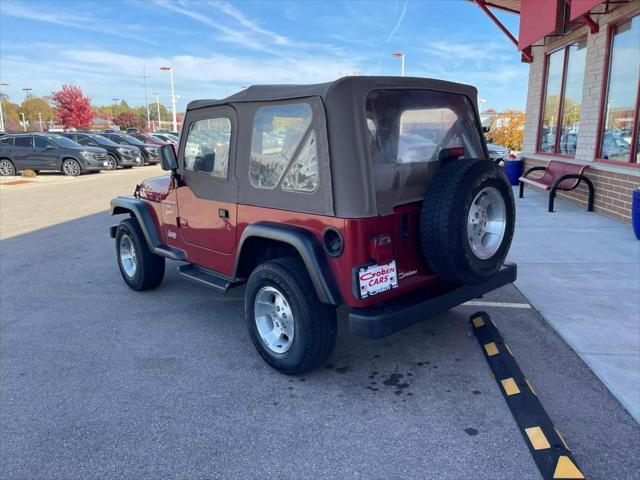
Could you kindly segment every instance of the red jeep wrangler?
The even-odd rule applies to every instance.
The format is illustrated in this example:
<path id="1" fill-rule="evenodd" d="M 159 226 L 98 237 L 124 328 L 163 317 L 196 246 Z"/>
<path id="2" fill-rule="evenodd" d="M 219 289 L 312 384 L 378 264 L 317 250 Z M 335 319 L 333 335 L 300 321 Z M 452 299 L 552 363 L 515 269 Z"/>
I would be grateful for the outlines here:
<path id="1" fill-rule="evenodd" d="M 166 258 L 181 262 L 180 274 L 222 292 L 246 283 L 245 314 L 253 344 L 268 364 L 286 374 L 302 373 L 325 362 L 336 341 L 336 307 L 347 305 L 350 332 L 369 337 L 382 337 L 516 280 L 516 265 L 503 264 L 513 236 L 515 212 L 512 190 L 502 171 L 489 160 L 477 110 L 477 92 L 473 87 L 439 80 L 390 77 L 349 77 L 325 84 L 255 86 L 222 100 L 200 100 L 189 103 L 177 154 L 171 145 L 162 146 L 162 166 L 170 175 L 150 179 L 137 186 L 134 195 L 112 199 L 112 213 L 129 215 L 109 232 L 116 241 L 116 259 L 125 282 L 135 290 L 151 289 L 162 283 Z"/>

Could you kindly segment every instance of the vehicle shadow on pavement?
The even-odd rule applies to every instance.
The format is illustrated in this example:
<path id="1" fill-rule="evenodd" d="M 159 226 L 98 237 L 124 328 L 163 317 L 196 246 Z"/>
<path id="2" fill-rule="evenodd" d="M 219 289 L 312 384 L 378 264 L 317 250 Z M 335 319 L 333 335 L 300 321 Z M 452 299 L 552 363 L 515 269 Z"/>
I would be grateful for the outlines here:
<path id="1" fill-rule="evenodd" d="M 300 376 L 283 376 L 266 365 L 252 346 L 244 320 L 241 288 L 222 296 L 177 275 L 175 262 L 168 262 L 165 282 L 156 290 L 140 293 L 129 290 L 120 277 L 107 227 L 115 222 L 105 212 L 0 241 L 0 422 L 0 459 L 3 478 L 195 477 L 258 478 L 275 475 L 284 478 L 502 478 L 539 479 L 538 471 L 469 328 L 469 315 L 480 308 L 463 306 L 378 341 L 349 335 L 343 310 L 339 316 L 337 348 L 323 367 Z M 640 428 L 583 363 L 533 309 L 487 308 L 588 478 L 633 478 L 640 466 L 636 448 Z M 482 300 L 525 303 L 527 300 L 511 285 Z"/>

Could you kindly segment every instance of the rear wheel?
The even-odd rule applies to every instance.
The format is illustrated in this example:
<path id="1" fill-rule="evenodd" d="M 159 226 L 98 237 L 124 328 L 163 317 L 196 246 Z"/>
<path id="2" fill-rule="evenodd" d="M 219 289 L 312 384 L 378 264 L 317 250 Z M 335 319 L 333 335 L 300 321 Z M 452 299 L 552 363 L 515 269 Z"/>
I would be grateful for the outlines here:
<path id="1" fill-rule="evenodd" d="M 139 291 L 147 290 L 155 288 L 162 282 L 165 270 L 165 259 L 151 252 L 137 220 L 133 218 L 127 218 L 120 223 L 116 232 L 116 257 L 120 271 L 124 280 L 130 288 Z"/>
<path id="2" fill-rule="evenodd" d="M 335 345 L 337 328 L 335 307 L 320 302 L 306 270 L 300 260 L 293 258 L 284 258 L 260 264 L 252 273 L 248 281 L 245 296 L 245 314 L 251 338 L 260 355 L 269 365 L 285 374 L 298 374 L 312 369 L 325 362 Z"/>
<path id="3" fill-rule="evenodd" d="M 65 175 L 70 176 L 78 176 L 82 174 L 82 170 L 79 163 L 73 159 L 65 159 L 62 164 L 62 171 Z"/>
<path id="4" fill-rule="evenodd" d="M 421 212 L 420 233 L 422 253 L 428 265 L 435 274 L 444 279 L 457 284 L 477 284 L 497 272 L 503 265 L 511 243 L 515 220 L 515 207 L 512 189 L 501 168 L 490 160 L 482 159 L 459 159 L 443 165 L 429 184 Z"/>
<path id="5" fill-rule="evenodd" d="M 0 176 L 12 176 L 16 175 L 16 171 L 15 167 L 11 161 L 12 160 L 6 159 L 1 159 L 0 162 Z"/>

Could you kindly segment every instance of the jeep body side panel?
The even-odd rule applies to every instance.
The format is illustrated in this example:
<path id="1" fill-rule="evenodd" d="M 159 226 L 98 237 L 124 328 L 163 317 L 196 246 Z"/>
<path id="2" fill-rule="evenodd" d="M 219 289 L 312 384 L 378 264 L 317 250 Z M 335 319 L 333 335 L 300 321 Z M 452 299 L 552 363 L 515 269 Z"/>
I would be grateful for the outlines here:
<path id="1" fill-rule="evenodd" d="M 301 228 L 309 232 L 316 238 L 318 245 L 322 246 L 323 236 L 327 228 L 332 227 L 340 232 L 344 241 L 344 250 L 339 257 L 331 257 L 322 251 L 329 269 L 325 274 L 333 277 L 333 281 L 338 289 L 343 303 L 352 307 L 363 307 L 370 306 L 408 292 L 435 284 L 439 281 L 425 266 L 418 250 L 416 240 L 418 224 L 416 219 L 408 222 L 406 236 L 395 228 L 399 228 L 394 214 L 364 219 L 347 219 L 309 214 L 245 205 L 238 205 L 238 237 L 243 238 L 244 230 L 255 224 L 266 222 L 275 223 L 282 227 L 292 226 Z M 370 265 L 374 263 L 369 252 L 369 242 L 371 238 L 383 234 L 391 234 L 394 239 L 394 247 L 399 277 L 399 286 L 389 291 L 361 299 L 354 295 L 354 289 L 356 274 L 354 267 Z M 231 276 L 235 270 L 235 254 L 224 257 L 228 263 L 224 269 L 214 269 Z M 416 206 L 408 206 L 401 212 L 411 214 L 410 210 Z M 237 249 L 238 254 L 241 262 L 242 252 Z"/>
<path id="2" fill-rule="evenodd" d="M 175 260 L 185 260 L 185 252 L 181 250 L 169 247 L 164 244 L 163 239 L 161 226 L 156 209 L 160 204 L 154 202 L 150 202 L 131 196 L 118 196 L 111 200 L 111 215 L 126 214 L 131 215 L 137 219 L 139 223 L 148 246 L 151 251 L 161 256 Z M 115 238 L 115 229 L 112 227 L 110 232 L 112 237 Z"/>
<path id="3" fill-rule="evenodd" d="M 321 302 L 336 305 L 342 304 L 339 292 L 335 285 L 335 280 L 326 261 L 326 257 L 316 237 L 309 231 L 303 228 L 278 224 L 271 222 L 262 222 L 249 225 L 244 229 L 238 245 L 240 254 L 236 258 L 234 269 L 234 277 L 236 276 L 243 245 L 249 238 L 255 237 L 267 239 L 291 245 L 299 254 L 305 266 Z"/>

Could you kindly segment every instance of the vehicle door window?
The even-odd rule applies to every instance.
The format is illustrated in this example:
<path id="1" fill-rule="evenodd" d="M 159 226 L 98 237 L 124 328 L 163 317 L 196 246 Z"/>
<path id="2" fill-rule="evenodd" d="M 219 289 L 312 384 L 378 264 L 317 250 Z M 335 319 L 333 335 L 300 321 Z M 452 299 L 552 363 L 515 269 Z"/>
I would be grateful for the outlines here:
<path id="1" fill-rule="evenodd" d="M 15 137 L 15 146 L 18 147 L 32 148 L 32 137 L 28 136 L 23 136 L 19 137 Z"/>
<path id="2" fill-rule="evenodd" d="M 81 145 L 86 146 L 95 146 L 96 144 L 93 140 L 88 137 L 80 136 L 75 137 L 75 141 Z"/>
<path id="3" fill-rule="evenodd" d="M 34 140 L 35 148 L 40 149 L 44 149 L 48 147 L 53 146 L 52 145 L 49 141 L 44 138 L 40 137 L 35 137 Z"/>
<path id="4" fill-rule="evenodd" d="M 307 102 L 291 104 L 262 107 L 255 113 L 252 137 L 249 171 L 250 182 L 254 187 L 269 189 L 276 187 L 286 173 L 282 189 L 312 192 L 318 187 L 318 160 L 315 131 L 309 132 L 312 121 L 312 110 Z M 302 148 L 298 147 L 306 140 Z"/>
<path id="5" fill-rule="evenodd" d="M 194 121 L 190 126 L 184 151 L 184 170 L 207 173 L 215 177 L 226 179 L 228 171 L 229 153 L 232 131 L 230 118 L 222 117 Z"/>
<path id="6" fill-rule="evenodd" d="M 13 146 L 13 140 L 15 140 L 11 137 L 7 138 L 0 139 L 0 144 L 2 144 L 2 146 Z"/>

